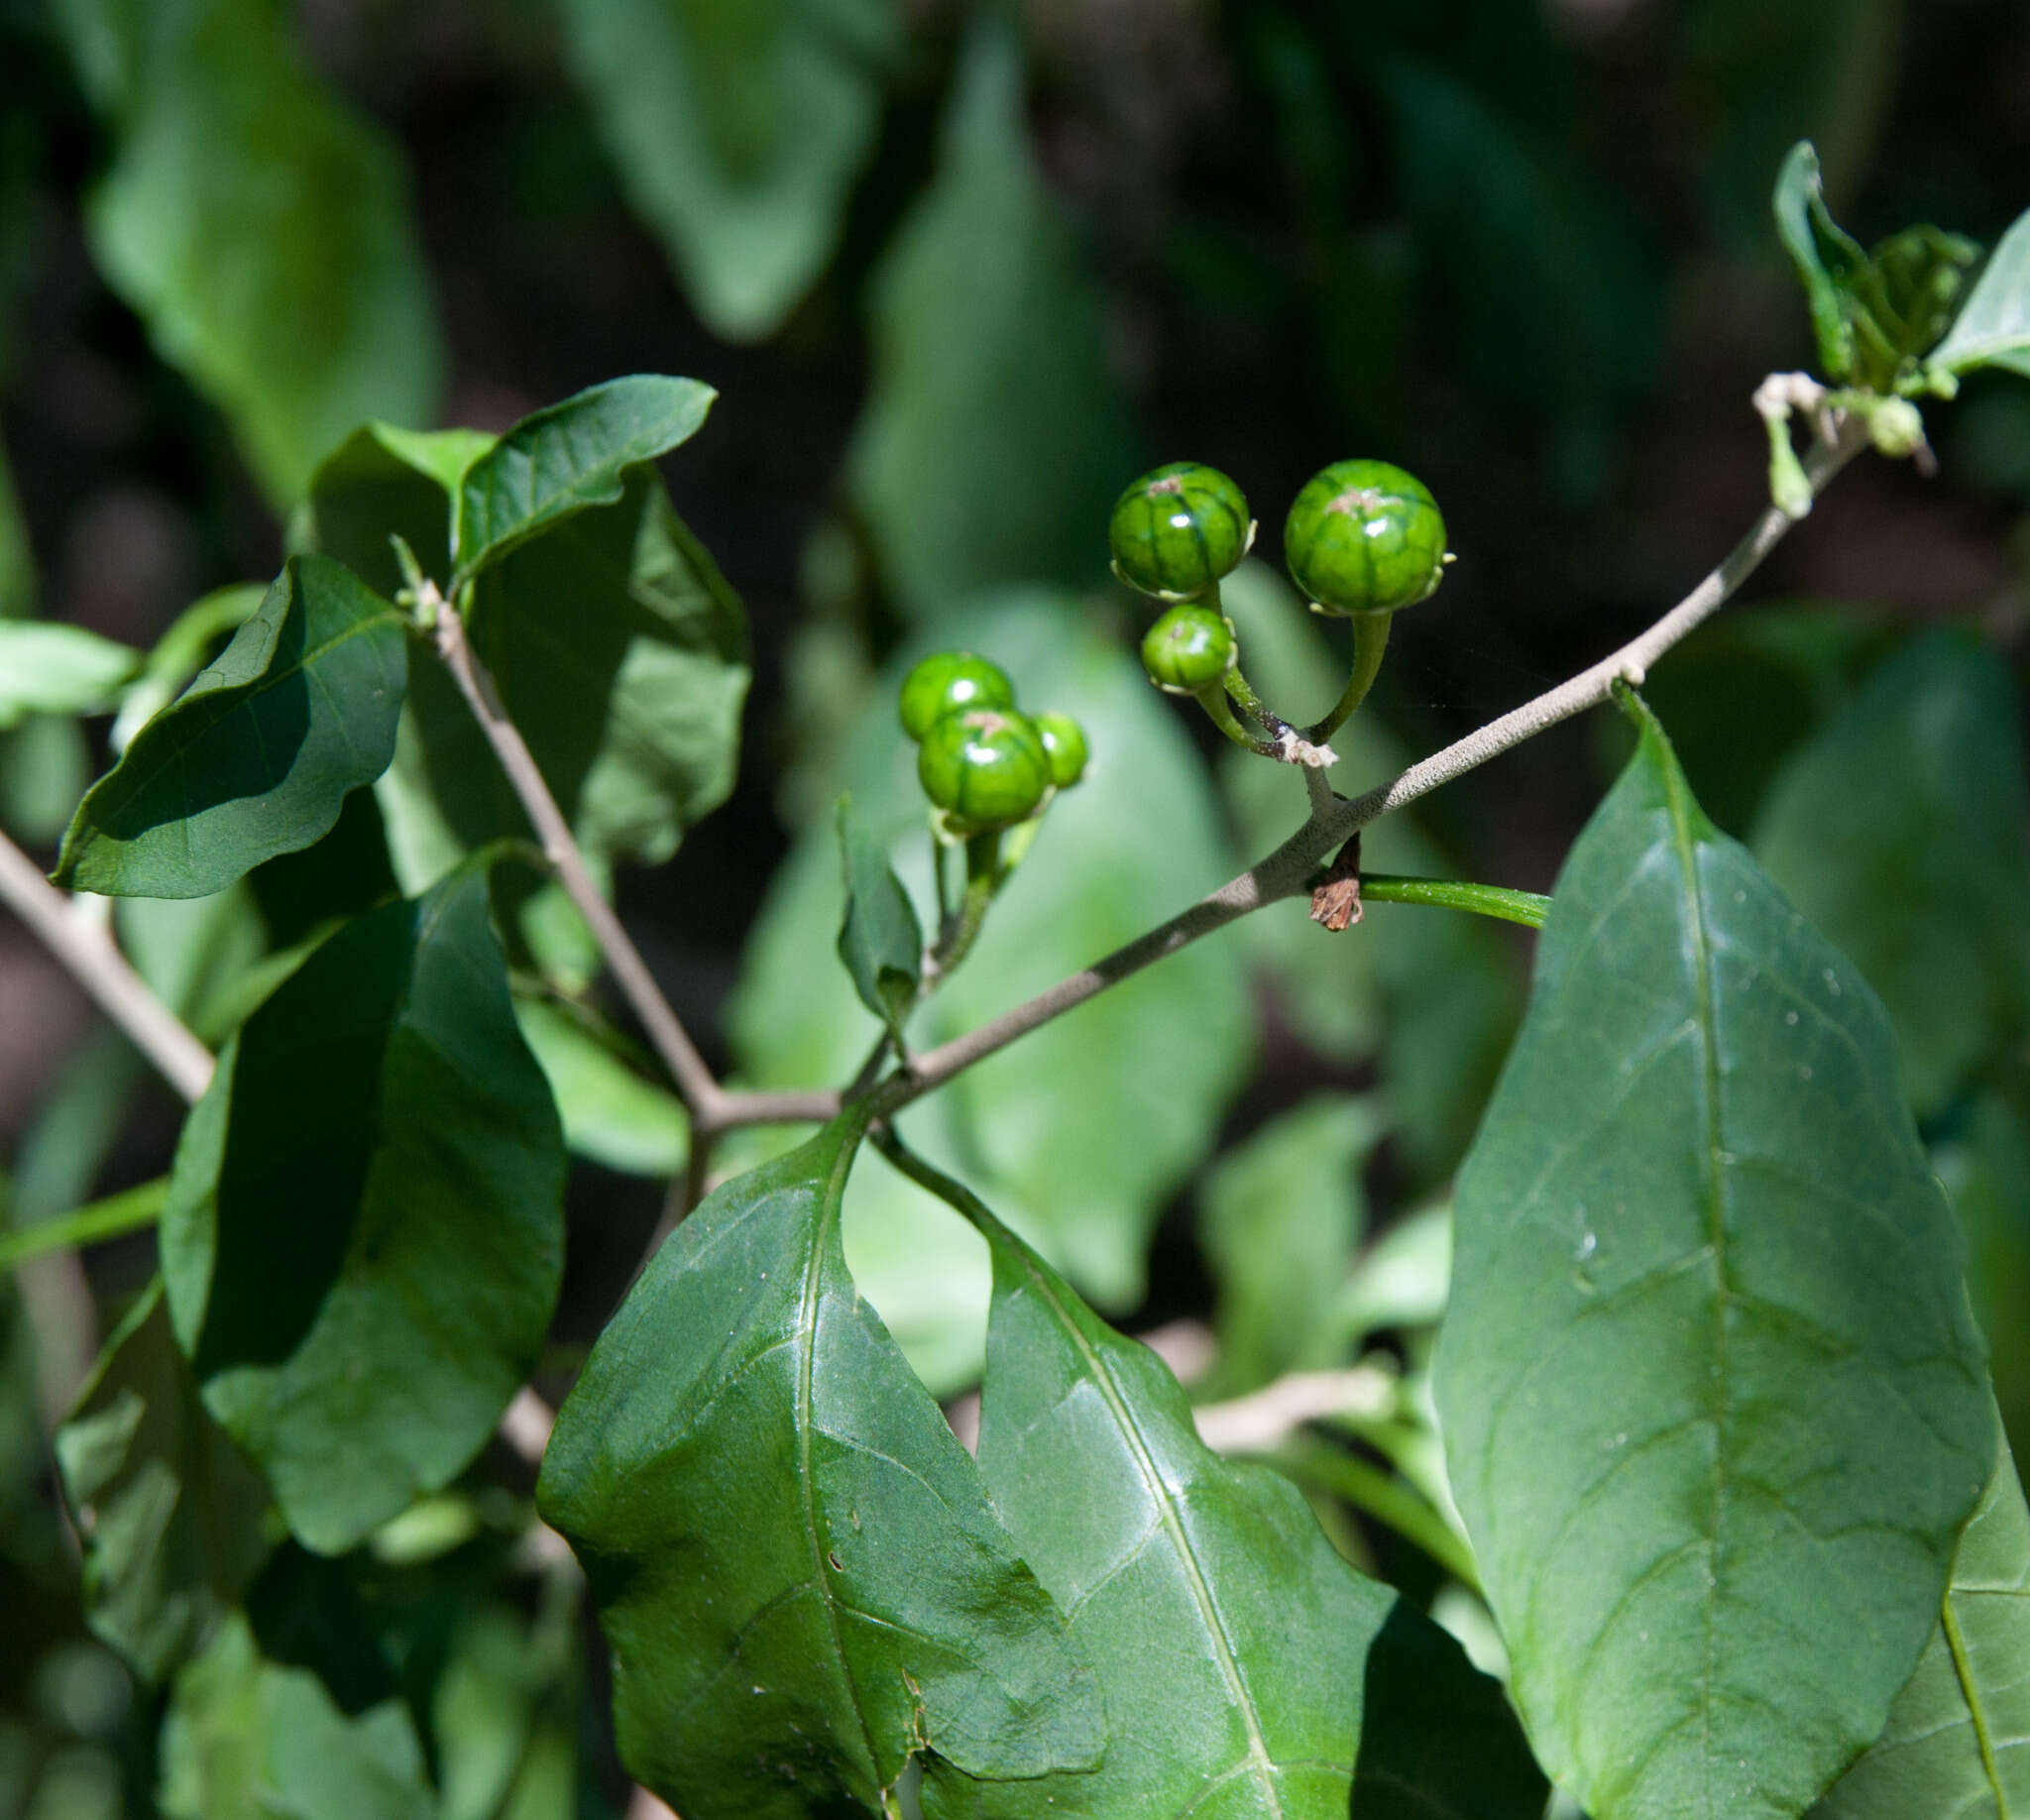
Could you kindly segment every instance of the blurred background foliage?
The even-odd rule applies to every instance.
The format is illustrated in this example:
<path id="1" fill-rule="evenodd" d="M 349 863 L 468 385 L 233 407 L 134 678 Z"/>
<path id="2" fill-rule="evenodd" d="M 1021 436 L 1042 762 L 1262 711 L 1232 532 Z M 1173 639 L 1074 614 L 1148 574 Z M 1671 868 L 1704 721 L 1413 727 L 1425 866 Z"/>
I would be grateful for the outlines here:
<path id="1" fill-rule="evenodd" d="M 1086 719 L 1095 776 L 1060 804 L 972 961 L 917 1026 L 925 1043 L 978 1022 L 1162 918 L 1287 834 L 1302 808 L 1293 777 L 1214 743 L 1140 680 L 1137 607 L 1105 583 L 1104 521 L 1116 491 L 1156 459 L 1207 460 L 1237 477 L 1263 517 L 1263 556 L 1228 591 L 1255 681 L 1298 719 L 1335 696 L 1343 658 L 1273 570 L 1284 505 L 1327 459 L 1373 453 L 1410 466 L 1442 500 L 1460 561 L 1436 601 L 1405 619 L 1373 706 L 1339 743 L 1350 790 L 1597 656 L 1690 585 L 1758 508 L 1765 481 L 1755 380 L 1810 360 L 1807 324 L 1766 218 L 1770 181 L 1795 138 L 1817 141 L 1839 213 L 1863 241 L 1918 219 L 1991 240 L 2030 197 L 2030 18 L 2003 0 L 1442 0 L 1391 10 L 1320 0 L 0 0 L 0 617 L 46 617 L 147 651 L 169 629 L 200 656 L 252 608 L 238 584 L 272 575 L 318 464 L 364 419 L 489 428 L 616 373 L 689 373 L 722 393 L 708 428 L 663 467 L 671 501 L 744 602 L 749 630 L 718 626 L 746 702 L 737 775 L 700 751 L 689 819 L 614 847 L 617 897 L 712 1061 L 758 1084 L 836 1084 L 871 1029 L 832 955 L 842 890 L 830 807 L 843 786 L 921 892 L 920 802 L 890 714 L 894 678 L 923 649 L 963 641 L 1002 660 L 1030 703 Z M 1300 1477 L 1341 1546 L 1426 1599 L 1497 1666 L 1499 1646 L 1460 1585 L 1420 1384 L 1447 1264 L 1443 1195 L 1521 1012 L 1527 939 L 1446 913 L 1387 905 L 1335 940 L 1286 906 L 1173 960 L 961 1080 L 909 1116 L 922 1149 L 959 1172 L 1132 1330 L 1158 1329 L 1209 1398 L 1358 1361 L 1362 1375 L 1324 1428 L 1255 1439 Z M 2030 1440 L 2030 918 L 2021 713 L 2030 555 L 2030 396 L 2001 379 L 1933 411 L 1939 477 L 1870 461 L 1850 472 L 1732 613 L 1657 671 L 1650 690 L 1704 800 L 1866 970 L 1897 1018 L 1912 1098 L 1969 1229 L 1974 1293 L 2019 1454 Z M 150 1238 L 29 1264 L 0 1288 L 0 1819 L 252 1812 L 263 1784 L 294 1815 L 596 1816 L 624 1806 L 571 1571 L 529 1527 L 527 1473 L 504 1453 L 336 1561 L 268 1539 L 215 1567 L 211 1646 L 166 1690 L 88 1631 L 50 1443 L 106 1333 L 135 1320 L 122 1370 L 148 1373 Z M 163 1173 L 179 1112 L 13 923 L 0 925 L 0 1119 L 6 1226 L 25 1227 Z M 196 904 L 122 903 L 120 937 L 156 986 L 215 1042 L 330 921 L 395 889 L 400 782 L 355 799 L 326 842 Z M 565 1385 L 654 1228 L 685 1135 L 667 1092 L 550 1002 L 523 1007 L 576 1149 L 568 1281 L 546 1389 Z M 1544 889 L 1626 743 L 1605 716 L 1560 731 L 1371 836 L 1368 864 Z M 986 1256 L 953 1218 L 870 1159 L 848 1200 L 852 1267 L 936 1390 L 960 1395 L 977 1365 Z M 0 712 L 0 825 L 45 857 L 106 751 L 119 657 L 64 716 Z M 569 981 L 573 943 L 538 893 L 521 918 L 532 961 Z M 121 1385 L 98 1382 L 67 1444 L 111 1444 Z M 135 1656 L 104 1602 L 96 1633 Z M 270 1756 L 220 1768 L 256 1733 Z"/>

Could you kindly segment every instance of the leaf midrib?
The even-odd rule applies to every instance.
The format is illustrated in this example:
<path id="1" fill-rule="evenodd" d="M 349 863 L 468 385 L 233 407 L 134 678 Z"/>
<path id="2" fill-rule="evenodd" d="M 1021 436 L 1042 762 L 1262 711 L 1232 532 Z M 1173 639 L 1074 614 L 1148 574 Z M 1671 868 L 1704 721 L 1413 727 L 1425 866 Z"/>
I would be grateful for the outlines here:
<path id="1" fill-rule="evenodd" d="M 1275 1782 L 1275 1768 L 1257 1713 L 1201 1565 L 1134 1415 L 1107 1365 L 1025 1252 L 1017 1252 L 1034 1290 L 1073 1344 L 1129 1445 L 1136 1466 L 1150 1492 L 1181 1562 L 1203 1627 L 1214 1648 L 1214 1654 L 1248 1735 L 1250 1763 L 1270 1812 L 1281 1819 L 1285 1812 Z"/>
<path id="2" fill-rule="evenodd" d="M 1996 1820 L 2011 1820 L 2011 1810 L 1995 1757 L 1990 1728 L 1953 1601 L 1953 1590 L 1949 1587 L 1940 1607 L 1942 1627 L 1974 1733 L 1983 1771 L 1995 1803 Z"/>

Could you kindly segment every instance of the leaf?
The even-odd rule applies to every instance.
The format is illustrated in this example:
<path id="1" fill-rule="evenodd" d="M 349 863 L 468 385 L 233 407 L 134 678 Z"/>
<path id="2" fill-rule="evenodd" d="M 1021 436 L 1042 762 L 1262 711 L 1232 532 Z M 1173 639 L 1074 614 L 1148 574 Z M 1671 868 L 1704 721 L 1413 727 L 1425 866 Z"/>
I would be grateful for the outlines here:
<path id="1" fill-rule="evenodd" d="M 1320 1093 L 1279 1117 L 1219 1159 L 1198 1190 L 1202 1243 L 1219 1288 L 1216 1329 L 1220 1346 L 1211 1382 L 1200 1389 L 1205 1397 L 1241 1395 L 1289 1371 L 1339 1364 L 1341 1336 L 1331 1318 L 1339 1288 L 1367 1218 L 1361 1171 L 1381 1130 L 1373 1106 L 1351 1096 Z"/>
<path id="2" fill-rule="evenodd" d="M 570 0 L 562 9 L 572 60 L 635 210 L 662 239 L 702 319 L 717 334 L 733 340 L 758 339 L 778 329 L 830 260 L 843 230 L 850 187 L 872 149 L 880 113 L 882 73 L 900 48 L 900 20 L 891 0 Z"/>
<path id="3" fill-rule="evenodd" d="M 1989 1341 L 1989 1377 L 2011 1442 L 2030 1440 L 2030 1329 L 2021 1316 L 2030 1303 L 2030 1122 L 2025 1113 L 2026 1081 L 2019 1068 L 1974 1099 L 1954 1137 L 1933 1147 L 1932 1160 L 1958 1213 L 1968 1249 L 1967 1284 L 1974 1317 Z"/>
<path id="4" fill-rule="evenodd" d="M 115 754 L 122 754 L 138 731 L 177 697 L 224 642 L 259 611 L 269 592 L 261 583 L 244 583 L 211 591 L 178 614 L 148 655 L 140 675 L 124 690 L 108 740 Z"/>
<path id="5" fill-rule="evenodd" d="M 1786 155 L 1771 200 L 1777 234 L 1789 255 L 1804 289 L 1824 376 L 1838 383 L 1857 378 L 1858 352 L 1850 302 L 1853 287 L 1867 262 L 1861 247 L 1833 220 L 1825 203 L 1818 156 L 1809 141 L 1798 141 Z"/>
<path id="6" fill-rule="evenodd" d="M 1100 1752 L 1097 1695 L 1066 1644 L 1063 1618 L 1002 1535 L 967 1457 L 847 1275 L 839 1232 L 840 1196 L 861 1133 L 848 1119 L 711 1194 L 660 1250 L 601 1338 L 559 1418 L 538 1488 L 539 1507 L 583 1562 L 614 1660 L 616 1733 L 628 1770 L 693 1820 L 756 1820 L 876 1807 L 913 1758 L 994 1779 L 1090 1766 Z"/>
<path id="7" fill-rule="evenodd" d="M 740 718 L 750 674 L 744 612 L 711 558 L 674 512 L 657 477 L 637 470 L 616 504 L 581 512 L 492 564 L 475 584 L 469 634 L 582 847 L 600 870 L 625 859 L 655 865 L 673 854 L 685 831 L 727 798 L 736 772 Z M 395 758 L 380 798 L 404 883 L 419 888 L 463 855 L 501 839 L 529 836 L 525 814 L 449 676 L 434 662 L 416 665 Z"/>
<path id="8" fill-rule="evenodd" d="M 682 1173 L 689 1151 L 689 1124 L 681 1102 L 668 1089 L 642 1078 L 577 1017 L 544 1001 L 516 999 L 515 1012 L 520 1032 L 546 1077 L 560 1115 L 566 1144 L 571 1151 L 619 1173 L 667 1179 Z"/>
<path id="9" fill-rule="evenodd" d="M 1094 629 L 1066 597 L 1014 592 L 939 622 L 898 651 L 859 717 L 842 777 L 867 836 L 885 845 L 919 902 L 932 901 L 926 810 L 912 748 L 894 722 L 895 691 L 911 663 L 930 649 L 964 647 L 990 656 L 1010 673 L 1027 708 L 1067 712 L 1092 732 L 1092 767 L 1083 783 L 1055 797 L 1032 850 L 999 895 L 972 954 L 912 1018 L 912 1035 L 925 1047 L 959 1034 L 1140 935 L 1235 871 L 1186 724 L 1148 684 L 1130 648 Z M 918 1112 L 920 1145 L 936 1162 L 961 1166 L 1089 1296 L 1130 1307 L 1142 1293 L 1144 1248 L 1161 1209 L 1209 1153 L 1221 1113 L 1247 1071 L 1252 1031 L 1245 982 L 1223 937 L 1175 955 L 957 1079 Z M 808 828 L 772 885 L 750 939 L 728 1025 L 740 1066 L 758 1086 L 836 1086 L 851 1078 L 878 1032 L 820 934 L 840 925 L 844 896 L 833 829 Z M 846 1191 L 846 1245 L 855 1278 L 912 1359 L 942 1393 L 977 1374 L 985 1320 L 988 1264 L 979 1242 L 925 1194 L 881 1171 L 860 1171 Z"/>
<path id="10" fill-rule="evenodd" d="M 1898 1820 L 1920 1814 L 1944 1820 L 2002 1820 L 2030 1804 L 2030 1516 L 2006 1441 L 1998 1438 L 1996 1464 L 1980 1503 L 1959 1541 L 1940 1625 L 1910 1680 L 1897 1697 L 1882 1735 L 1811 1811 L 1810 1820 Z"/>
<path id="11" fill-rule="evenodd" d="M 603 383 L 522 418 L 466 467 L 457 492 L 451 546 L 459 581 L 470 579 L 513 548 L 574 513 L 620 501 L 626 483 L 625 470 L 661 455 L 685 441 L 700 428 L 717 394 L 701 382 L 658 375 L 635 375 Z"/>
<path id="12" fill-rule="evenodd" d="M 1958 375 L 1995 365 L 2030 377 L 2030 210 L 2016 219 L 1989 256 L 1945 339 L 1932 351 L 1928 366 Z"/>
<path id="13" fill-rule="evenodd" d="M 244 1619 L 235 1617 L 205 1653 L 178 1674 L 162 1732 L 160 1805 L 168 1820 L 427 1820 L 434 1813 L 420 1745 L 405 1707 L 391 1698 L 350 1719 L 337 1708 L 316 1675 L 302 1668 L 283 1668 L 261 1657 Z"/>
<path id="14" fill-rule="evenodd" d="M 1921 1116 L 1937 1110 L 1977 1066 L 2011 1040 L 2030 1022 L 2030 794 L 2026 794 L 2019 705 L 2002 662 L 1969 634 L 1945 629 L 1912 641 L 1877 665 L 1838 713 L 1793 752 L 1769 789 L 1751 844 L 1772 877 L 1855 963 L 1881 995 L 1895 1024 L 1906 1087 Z"/>
<path id="15" fill-rule="evenodd" d="M 1471 1668 L 1455 1644 L 1389 1589 L 1358 1574 L 1335 1551 L 1292 1483 L 1265 1467 L 1225 1460 L 1198 1440 L 1184 1393 L 1156 1354 L 1103 1324 L 1049 1266 L 981 1207 L 972 1212 L 993 1249 L 994 1297 L 979 1442 L 980 1469 L 1003 1522 L 1071 1619 L 1072 1639 L 1094 1661 L 1109 1714 L 1109 1749 L 1095 1776 L 1052 1776 L 925 1810 L 1020 1820 L 1048 1815 L 1341 1820 L 1348 1813 L 1536 1820 L 1547 1792 L 1497 1684 Z"/>
<path id="16" fill-rule="evenodd" d="M 94 1633 L 124 1656 L 147 1681 L 158 1682 L 204 1646 L 244 1595 L 274 1545 L 267 1524 L 273 1503 L 257 1471 L 204 1410 L 187 1362 L 176 1347 L 159 1281 L 118 1327 L 55 1443 L 66 1497 L 84 1545 L 86 1617 Z"/>
<path id="17" fill-rule="evenodd" d="M 563 1145 L 545 1080 L 516 1033 L 502 957 L 489 923 L 484 870 L 466 868 L 419 901 L 399 901 L 354 921 L 317 949 L 223 1049 L 212 1085 L 191 1113 L 178 1148 L 160 1236 L 170 1315 L 213 1415 L 267 1473 L 294 1535 L 315 1550 L 337 1553 L 465 1468 L 535 1362 L 559 1289 L 562 1245 Z"/>
<path id="18" fill-rule="evenodd" d="M 81 627 L 54 623 L 0 618 L 0 731 L 13 729 L 32 714 L 89 715 L 107 712 L 116 704 L 119 690 L 141 664 L 140 653 Z"/>
<path id="19" fill-rule="evenodd" d="M 224 411 L 271 503 L 283 508 L 299 498 L 319 457 L 364 418 L 427 421 L 433 414 L 444 363 L 427 275 L 409 211 L 405 173 L 395 143 L 307 74 L 285 39 L 280 10 L 262 0 L 173 0 L 139 8 L 102 0 L 68 0 L 56 10 L 95 104 L 113 127 L 114 161 L 88 205 L 86 221 L 94 257 L 113 289 L 145 319 L 157 351 Z"/>
<path id="20" fill-rule="evenodd" d="M 1660 730 L 1644 711 L 1639 750 L 1567 858 L 1540 943 L 1531 1008 L 1457 1187 L 1452 1302 L 1439 1337 L 1434 1384 L 1453 1489 L 1515 1667 L 1514 1690 L 1544 1767 L 1597 1818 L 1796 1815 L 1877 1734 L 1935 1624 L 1954 1545 L 1993 1463 L 1983 1349 L 1965 1305 L 1959 1236 L 1904 1107 L 1887 1018 L 1861 974 L 1697 809 Z"/>
<path id="21" fill-rule="evenodd" d="M 853 820 L 849 795 L 839 798 L 837 824 L 844 864 L 846 909 L 836 947 L 864 1006 L 891 1027 L 900 1043 L 903 1024 L 916 1000 L 920 979 L 924 936 L 911 900 L 889 863 L 887 846 L 869 837 Z"/>
<path id="22" fill-rule="evenodd" d="M 991 22 L 978 30 L 964 53 L 944 132 L 937 181 L 902 224 L 872 278 L 870 395 L 846 460 L 849 489 L 876 540 L 883 580 L 906 615 L 922 620 L 992 586 L 1027 581 L 1096 582 L 1103 571 L 1107 512 L 1138 465 L 1118 395 L 1106 371 L 1096 296 L 1033 162 L 1024 125 L 1020 58 L 1010 34 Z"/>
<path id="23" fill-rule="evenodd" d="M 119 895 L 194 898 L 222 889 L 267 858 L 307 848 L 335 825 L 346 793 L 377 778 L 390 761 L 406 681 L 405 639 L 399 612 L 332 560 L 314 555 L 289 558 L 256 614 L 178 699 L 137 734 L 118 764 L 86 794 L 65 837 L 55 877 L 69 888 Z"/>

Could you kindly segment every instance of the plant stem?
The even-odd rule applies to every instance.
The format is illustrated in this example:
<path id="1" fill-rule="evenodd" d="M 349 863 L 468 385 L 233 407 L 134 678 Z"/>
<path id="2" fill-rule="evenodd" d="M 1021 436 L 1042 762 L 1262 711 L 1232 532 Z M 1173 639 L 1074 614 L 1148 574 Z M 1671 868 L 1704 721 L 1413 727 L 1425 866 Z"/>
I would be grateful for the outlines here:
<path id="1" fill-rule="evenodd" d="M 1001 830 L 995 829 L 969 836 L 965 841 L 966 882 L 958 912 L 941 930 L 940 939 L 923 968 L 926 992 L 959 966 L 977 940 L 993 898 L 1001 882 Z"/>
<path id="2" fill-rule="evenodd" d="M 1357 1456 L 1326 1445 L 1309 1445 L 1293 1449 L 1280 1461 L 1288 1470 L 1335 1494 L 1398 1532 L 1468 1588 L 1480 1592 L 1477 1566 L 1470 1550 L 1437 1511 L 1406 1483 Z"/>
<path id="3" fill-rule="evenodd" d="M 80 1247 L 145 1228 L 157 1222 L 168 1194 L 169 1178 L 163 1177 L 121 1192 L 57 1217 L 41 1220 L 20 1229 L 0 1233 L 0 1269 L 9 1269 L 52 1250 Z"/>
<path id="4" fill-rule="evenodd" d="M 701 1128 L 724 1128 L 725 1095 L 613 910 L 594 881 L 568 824 L 519 732 L 505 708 L 490 674 L 470 646 L 461 613 L 430 584 L 425 584 L 421 603 L 434 613 L 435 646 L 487 739 L 572 902 L 585 918 L 621 990 L 692 1114 L 694 1147 Z"/>
<path id="5" fill-rule="evenodd" d="M 1393 875 L 1362 873 L 1360 883 L 1364 902 L 1397 902 L 1454 909 L 1538 929 L 1542 928 L 1551 900 L 1544 895 L 1483 884 Z"/>
<path id="6" fill-rule="evenodd" d="M 176 1018 L 125 960 L 101 921 L 80 915 L 80 902 L 50 884 L 32 860 L 5 836 L 0 834 L 0 899 L 10 907 L 175 1091 L 188 1102 L 202 1095 L 213 1072 L 213 1059 L 203 1044 Z"/>
<path id="7" fill-rule="evenodd" d="M 1237 721 L 1227 703 L 1226 683 L 1222 682 L 1198 691 L 1194 698 L 1224 736 L 1236 744 L 1256 754 L 1272 758 L 1281 758 L 1283 754 L 1276 744 L 1248 734 Z"/>
<path id="8" fill-rule="evenodd" d="M 1393 613 L 1365 613 L 1352 615 L 1354 661 L 1347 687 L 1333 709 L 1319 722 L 1304 732 L 1304 738 L 1312 743 L 1323 743 L 1348 720 L 1365 699 L 1384 659 L 1394 617 Z"/>
<path id="9" fill-rule="evenodd" d="M 1290 725 L 1272 711 L 1254 689 L 1237 663 L 1228 673 L 1224 683 L 1226 693 L 1275 739 L 1290 731 Z"/>

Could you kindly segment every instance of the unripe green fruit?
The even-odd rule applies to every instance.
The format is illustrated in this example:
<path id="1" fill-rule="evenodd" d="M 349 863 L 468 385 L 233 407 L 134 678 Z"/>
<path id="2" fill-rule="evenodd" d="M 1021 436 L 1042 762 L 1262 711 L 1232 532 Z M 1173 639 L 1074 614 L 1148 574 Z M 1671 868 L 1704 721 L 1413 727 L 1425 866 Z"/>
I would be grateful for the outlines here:
<path id="1" fill-rule="evenodd" d="M 1221 682 L 1237 662 L 1238 647 L 1231 624 L 1214 609 L 1186 602 L 1172 608 L 1159 618 L 1142 642 L 1142 659 L 1150 680 L 1170 694 L 1194 695 Z"/>
<path id="2" fill-rule="evenodd" d="M 1237 567 L 1252 541 L 1253 527 L 1242 492 L 1228 476 L 1201 464 L 1179 462 L 1162 467 L 1132 483 L 1120 497 L 1110 518 L 1109 537 L 1116 574 L 1130 587 L 1162 599 L 1179 600 L 1199 595 Z"/>
<path id="3" fill-rule="evenodd" d="M 1046 712 L 1032 718 L 1042 739 L 1049 762 L 1051 782 L 1058 789 L 1070 788 L 1080 781 L 1088 761 L 1088 746 L 1083 731 L 1076 721 L 1062 713 Z"/>
<path id="4" fill-rule="evenodd" d="M 1291 576 L 1306 598 L 1333 614 L 1390 613 L 1427 598 L 1442 578 L 1446 533 L 1443 518 L 1428 489 L 1395 464 L 1372 460 L 1347 460 L 1328 466 L 1305 485 L 1291 511 L 1286 525 L 1286 555 Z"/>
<path id="5" fill-rule="evenodd" d="M 947 813 L 959 831 L 971 833 L 1006 827 L 1025 820 L 1040 804 L 1051 781 L 1051 763 L 1041 735 L 1029 718 L 1007 708 L 980 708 L 946 715 L 930 729 L 919 745 L 919 779 L 929 799 Z"/>
<path id="6" fill-rule="evenodd" d="M 974 708 L 1014 708 L 1015 696 L 1012 683 L 999 666 L 970 652 L 950 651 L 931 654 L 915 665 L 903 682 L 899 699 L 900 721 L 910 739 L 920 742 L 937 722 L 952 713 Z"/>

